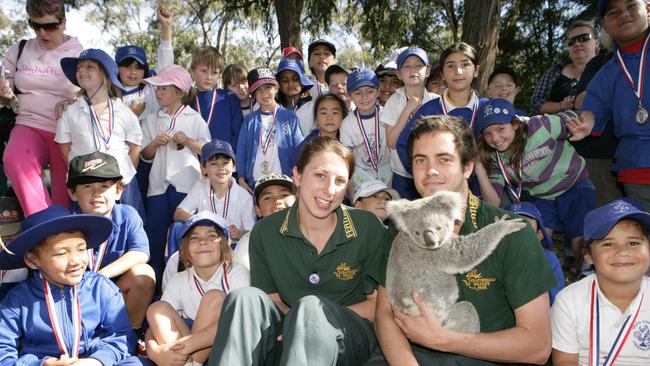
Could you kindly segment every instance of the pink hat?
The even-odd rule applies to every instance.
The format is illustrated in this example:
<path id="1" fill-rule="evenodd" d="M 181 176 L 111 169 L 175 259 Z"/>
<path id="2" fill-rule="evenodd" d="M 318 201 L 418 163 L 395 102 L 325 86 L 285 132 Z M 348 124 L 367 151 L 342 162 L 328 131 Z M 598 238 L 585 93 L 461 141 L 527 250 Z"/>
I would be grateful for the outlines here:
<path id="1" fill-rule="evenodd" d="M 173 85 L 186 93 L 190 91 L 193 82 L 190 74 L 181 66 L 174 64 L 165 67 L 161 70 L 155 76 L 144 79 L 144 82 L 154 86 L 164 86 Z"/>

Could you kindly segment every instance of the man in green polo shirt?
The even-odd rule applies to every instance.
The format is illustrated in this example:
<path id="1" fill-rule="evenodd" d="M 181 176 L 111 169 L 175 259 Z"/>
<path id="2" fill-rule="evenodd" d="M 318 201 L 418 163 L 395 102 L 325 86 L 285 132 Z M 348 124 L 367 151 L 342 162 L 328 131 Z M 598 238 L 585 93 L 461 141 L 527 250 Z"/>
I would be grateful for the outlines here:
<path id="1" fill-rule="evenodd" d="M 366 365 L 490 365 L 494 362 L 503 363 L 530 363 L 543 364 L 548 359 L 551 349 L 551 339 L 548 289 L 555 287 L 555 278 L 532 229 L 528 226 L 524 230 L 508 235 L 488 258 L 469 272 L 457 276 L 461 300 L 470 301 L 477 309 L 481 323 L 481 333 L 468 333 L 456 332 L 443 328 L 419 295 L 415 292 L 414 299 L 422 312 L 422 316 L 412 317 L 391 309 L 384 286 L 385 275 L 381 277 L 377 300 L 376 321 L 377 335 L 383 354 L 376 353 Z M 488 225 L 506 212 L 483 202 L 469 191 L 467 181 L 472 173 L 476 148 L 472 132 L 466 124 L 455 118 L 442 115 L 424 117 L 417 122 L 410 135 L 408 146 L 416 189 L 424 198 L 443 190 L 458 192 L 468 197 L 464 221 L 455 223 L 458 235 L 466 235 Z"/>

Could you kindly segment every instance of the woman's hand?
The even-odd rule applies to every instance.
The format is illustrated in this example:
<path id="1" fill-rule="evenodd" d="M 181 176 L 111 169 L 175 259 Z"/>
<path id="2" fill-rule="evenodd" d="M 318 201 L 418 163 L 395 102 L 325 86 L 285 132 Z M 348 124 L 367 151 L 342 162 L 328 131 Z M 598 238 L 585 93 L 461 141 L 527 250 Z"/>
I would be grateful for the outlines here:
<path id="1" fill-rule="evenodd" d="M 13 99 L 14 95 L 13 90 L 8 80 L 5 79 L 3 84 L 1 85 L 0 86 L 0 104 L 7 105 L 10 103 L 11 99 Z"/>
<path id="2" fill-rule="evenodd" d="M 568 96 L 563 99 L 563 100 L 559 102 L 560 109 L 559 112 L 561 112 L 567 110 L 573 110 L 575 105 L 575 97 L 573 96 Z"/>

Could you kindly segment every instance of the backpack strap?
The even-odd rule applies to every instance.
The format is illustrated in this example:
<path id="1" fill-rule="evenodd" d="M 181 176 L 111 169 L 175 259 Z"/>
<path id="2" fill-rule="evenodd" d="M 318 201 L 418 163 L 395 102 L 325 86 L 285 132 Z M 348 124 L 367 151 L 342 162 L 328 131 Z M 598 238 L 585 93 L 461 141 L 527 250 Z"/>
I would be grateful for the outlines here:
<path id="1" fill-rule="evenodd" d="M 15 72 L 17 72 L 18 68 L 18 62 L 22 54 L 24 48 L 27 42 L 27 39 L 21 39 L 19 45 L 18 54 L 16 59 L 15 64 L 14 81 L 15 79 Z M 15 81 L 14 84 L 14 95 L 21 94 L 21 93 L 17 88 L 15 85 Z"/>

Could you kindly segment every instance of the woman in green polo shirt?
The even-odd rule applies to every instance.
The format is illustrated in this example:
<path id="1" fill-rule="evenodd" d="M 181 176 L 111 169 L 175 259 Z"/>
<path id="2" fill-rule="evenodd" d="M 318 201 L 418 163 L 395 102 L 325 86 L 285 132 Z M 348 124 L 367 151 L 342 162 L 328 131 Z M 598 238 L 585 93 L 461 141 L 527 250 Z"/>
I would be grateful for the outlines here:
<path id="1" fill-rule="evenodd" d="M 251 287 L 234 291 L 224 301 L 217 334 L 210 358 L 209 365 L 360 365 L 366 361 L 377 346 L 373 326 L 375 306 L 375 290 L 379 273 L 384 265 L 387 236 L 383 225 L 372 213 L 342 205 L 348 181 L 353 173 L 355 162 L 350 150 L 334 139 L 319 136 L 304 145 L 293 171 L 293 179 L 298 191 L 298 199 L 293 206 L 260 220 L 250 232 Z"/>

